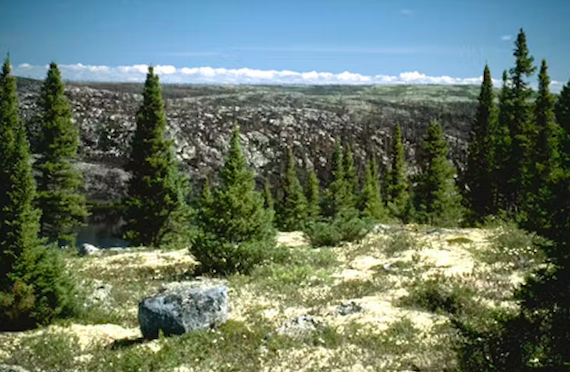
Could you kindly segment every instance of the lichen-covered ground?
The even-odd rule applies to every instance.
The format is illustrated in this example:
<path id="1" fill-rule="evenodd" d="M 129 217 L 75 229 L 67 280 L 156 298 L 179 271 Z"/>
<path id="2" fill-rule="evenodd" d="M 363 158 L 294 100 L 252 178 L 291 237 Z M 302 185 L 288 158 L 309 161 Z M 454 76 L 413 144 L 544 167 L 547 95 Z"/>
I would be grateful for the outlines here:
<path id="1" fill-rule="evenodd" d="M 308 246 L 301 233 L 280 233 L 279 242 L 290 253 L 286 261 L 262 266 L 249 275 L 236 275 L 223 279 L 194 276 L 196 263 L 187 250 L 171 251 L 130 250 L 123 252 L 105 252 L 99 256 L 79 257 L 69 254 L 67 267 L 77 278 L 86 304 L 83 313 L 76 318 L 27 332 L 0 334 L 0 363 L 20 365 L 30 370 L 59 371 L 354 371 L 441 371 L 455 368 L 455 348 L 459 338 L 450 324 L 450 319 L 488 316 L 493 311 L 514 311 L 517 305 L 511 300 L 512 290 L 542 261 L 533 246 L 534 237 L 506 226 L 486 229 L 436 229 L 420 226 L 403 226 L 381 226 L 359 243 L 349 243 L 339 247 L 314 249 Z M 137 322 L 137 306 L 140 299 L 156 292 L 164 283 L 185 280 L 217 280 L 230 286 L 230 321 L 215 332 L 201 332 L 150 341 L 142 341 Z M 267 336 L 286 322 L 299 316 L 308 316 L 323 325 L 322 329 L 299 336 Z M 339 306 L 343 304 L 358 311 L 341 316 Z"/>

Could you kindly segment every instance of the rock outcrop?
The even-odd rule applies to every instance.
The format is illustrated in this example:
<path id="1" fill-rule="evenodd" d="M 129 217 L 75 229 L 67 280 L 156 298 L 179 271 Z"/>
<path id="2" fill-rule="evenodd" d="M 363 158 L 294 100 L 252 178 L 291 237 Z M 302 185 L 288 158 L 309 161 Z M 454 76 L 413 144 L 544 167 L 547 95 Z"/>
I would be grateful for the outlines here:
<path id="1" fill-rule="evenodd" d="M 402 125 L 408 160 L 413 162 L 417 145 L 431 119 L 440 119 L 457 164 L 462 164 L 464 151 L 476 105 L 478 87 L 437 87 L 401 86 L 397 87 L 327 86 L 223 86 L 167 85 L 163 87 L 167 115 L 168 135 L 175 140 L 176 153 L 184 170 L 195 184 L 199 184 L 206 175 L 215 183 L 215 176 L 224 159 L 232 129 L 236 123 L 241 127 L 244 152 L 260 179 L 268 177 L 272 185 L 278 185 L 286 145 L 292 148 L 299 163 L 301 181 L 306 175 L 301 169 L 314 166 L 321 180 L 327 181 L 328 173 L 327 162 L 337 137 L 352 145 L 354 156 L 362 172 L 365 159 L 372 153 L 386 166 L 392 130 L 396 124 Z M 125 183 L 128 177 L 124 167 L 129 151 L 129 143 L 134 130 L 136 113 L 141 102 L 142 84 L 110 83 L 68 83 L 66 93 L 72 105 L 75 120 L 80 130 L 80 162 L 77 166 L 85 175 L 87 196 L 91 200 L 102 201 L 118 200 L 125 192 Z M 38 143 L 37 102 L 41 81 L 18 78 L 21 117 L 30 132 L 32 148 Z"/>

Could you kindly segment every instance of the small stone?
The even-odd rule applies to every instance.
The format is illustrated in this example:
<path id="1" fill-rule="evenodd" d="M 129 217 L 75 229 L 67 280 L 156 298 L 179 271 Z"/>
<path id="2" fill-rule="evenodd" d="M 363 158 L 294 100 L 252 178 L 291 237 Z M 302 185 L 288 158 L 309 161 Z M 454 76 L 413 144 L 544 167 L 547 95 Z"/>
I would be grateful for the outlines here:
<path id="1" fill-rule="evenodd" d="M 354 313 L 358 313 L 363 311 L 363 309 L 361 305 L 353 301 L 349 301 L 338 306 L 336 310 L 337 314 L 344 316 L 349 315 Z"/>
<path id="2" fill-rule="evenodd" d="M 271 338 L 275 334 L 286 336 L 294 338 L 300 338 L 305 336 L 313 332 L 324 329 L 326 325 L 323 323 L 316 320 L 309 316 L 300 316 L 287 322 L 280 327 L 274 332 L 267 336 L 266 339 Z"/>
<path id="3" fill-rule="evenodd" d="M 100 249 L 93 245 L 88 243 L 83 243 L 79 249 L 79 254 L 82 256 L 88 256 L 100 253 Z"/>

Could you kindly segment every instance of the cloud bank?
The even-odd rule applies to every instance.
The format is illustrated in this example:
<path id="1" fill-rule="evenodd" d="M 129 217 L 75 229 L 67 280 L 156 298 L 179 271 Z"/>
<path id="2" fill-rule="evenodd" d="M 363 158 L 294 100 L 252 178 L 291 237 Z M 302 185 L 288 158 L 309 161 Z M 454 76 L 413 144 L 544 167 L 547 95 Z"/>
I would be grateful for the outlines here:
<path id="1" fill-rule="evenodd" d="M 287 70 L 261 70 L 245 68 L 235 69 L 204 67 L 187 67 L 179 68 L 169 65 L 156 65 L 155 71 L 164 83 L 193 83 L 216 84 L 265 84 L 269 85 L 282 84 L 328 85 L 335 84 L 366 85 L 399 84 L 421 84 L 476 85 L 481 83 L 483 77 L 463 78 L 444 76 L 429 76 L 417 71 L 400 73 L 399 75 L 364 75 L 346 71 L 341 73 L 319 72 L 315 71 L 305 72 L 298 72 Z M 79 63 L 71 65 L 58 65 L 65 81 L 131 82 L 141 82 L 145 79 L 148 66 L 143 64 L 127 66 L 118 66 L 112 67 L 106 66 L 84 65 Z M 14 67 L 14 75 L 39 79 L 44 79 L 48 66 L 35 66 L 25 63 Z M 497 87 L 501 84 L 499 80 L 493 80 Z"/>

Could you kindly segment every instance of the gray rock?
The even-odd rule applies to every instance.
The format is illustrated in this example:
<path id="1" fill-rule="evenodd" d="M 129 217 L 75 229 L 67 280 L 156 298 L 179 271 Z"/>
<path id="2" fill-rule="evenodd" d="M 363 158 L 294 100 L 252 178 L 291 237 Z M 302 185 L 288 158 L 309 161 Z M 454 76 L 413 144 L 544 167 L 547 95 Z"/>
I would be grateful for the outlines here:
<path id="1" fill-rule="evenodd" d="M 349 315 L 354 313 L 358 313 L 363 311 L 363 309 L 361 305 L 353 301 L 349 301 L 338 306 L 336 310 L 337 314 L 344 316 Z"/>
<path id="2" fill-rule="evenodd" d="M 0 364 L 0 372 L 27 372 L 29 371 L 19 366 L 13 365 L 6 365 Z"/>
<path id="3" fill-rule="evenodd" d="M 143 299 L 139 304 L 138 317 L 140 328 L 144 338 L 149 339 L 157 339 L 160 329 L 166 335 L 178 335 L 200 329 L 213 329 L 227 321 L 229 311 L 228 286 L 220 286 L 208 289 L 198 288 L 189 283 L 189 285 L 171 286 L 155 296 Z"/>
<path id="4" fill-rule="evenodd" d="M 286 336 L 294 338 L 300 338 L 305 336 L 310 333 L 324 329 L 326 327 L 325 324 L 314 319 L 310 316 L 300 316 L 287 322 L 277 329 L 274 333 L 269 335 L 268 338 L 275 334 Z"/>
<path id="5" fill-rule="evenodd" d="M 97 285 L 91 294 L 87 297 L 86 302 L 86 306 L 92 306 L 97 305 L 105 307 L 111 307 L 111 295 L 112 285 L 108 284 L 103 284 L 101 285 Z"/>
<path id="6" fill-rule="evenodd" d="M 100 249 L 93 245 L 88 243 L 85 243 L 81 245 L 79 249 L 79 254 L 82 256 L 87 256 L 96 254 L 100 253 Z"/>

